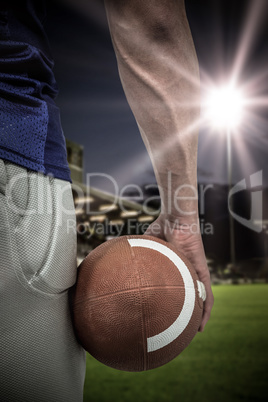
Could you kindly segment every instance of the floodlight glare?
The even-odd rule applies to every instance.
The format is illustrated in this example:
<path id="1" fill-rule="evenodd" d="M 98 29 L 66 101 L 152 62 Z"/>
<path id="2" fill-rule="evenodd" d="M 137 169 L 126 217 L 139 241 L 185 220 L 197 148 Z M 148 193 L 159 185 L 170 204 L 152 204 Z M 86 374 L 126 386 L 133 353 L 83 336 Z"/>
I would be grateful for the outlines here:
<path id="1" fill-rule="evenodd" d="M 225 128 L 230 130 L 236 128 L 240 123 L 242 119 L 243 105 L 243 98 L 241 92 L 231 86 L 225 87 L 217 88 L 211 91 L 205 103 L 205 117 L 209 124 L 216 128 L 221 129 Z"/>

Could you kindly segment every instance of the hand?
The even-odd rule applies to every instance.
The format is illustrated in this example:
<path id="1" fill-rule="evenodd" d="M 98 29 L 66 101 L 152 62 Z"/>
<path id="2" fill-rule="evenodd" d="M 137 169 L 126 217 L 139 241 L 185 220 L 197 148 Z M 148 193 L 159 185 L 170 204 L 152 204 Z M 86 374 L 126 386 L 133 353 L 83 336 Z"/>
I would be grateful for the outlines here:
<path id="1" fill-rule="evenodd" d="M 204 308 L 202 320 L 199 330 L 201 332 L 203 331 L 206 324 L 209 320 L 214 301 L 213 293 L 211 288 L 210 275 L 206 261 L 201 235 L 197 229 L 197 224 L 192 225 L 184 220 L 183 224 L 178 224 L 170 222 L 161 214 L 148 228 L 145 234 L 153 236 L 164 240 L 172 244 L 187 257 L 195 269 L 200 280 L 204 284 L 206 291 L 206 300 L 204 304 Z"/>

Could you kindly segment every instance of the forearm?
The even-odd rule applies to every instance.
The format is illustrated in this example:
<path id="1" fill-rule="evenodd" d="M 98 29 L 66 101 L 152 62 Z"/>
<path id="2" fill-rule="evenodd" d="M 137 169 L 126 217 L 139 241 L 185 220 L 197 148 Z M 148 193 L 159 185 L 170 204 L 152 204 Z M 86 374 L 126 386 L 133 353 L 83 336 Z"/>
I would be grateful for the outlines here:
<path id="1" fill-rule="evenodd" d="M 142 136 L 151 158 L 161 195 L 162 207 L 162 212 L 171 219 L 183 218 L 197 219 L 197 206 L 196 185 L 198 124 L 199 110 L 199 78 L 198 65 L 192 40 L 185 12 L 183 1 L 162 0 L 153 0 L 149 2 L 142 0 L 130 1 L 106 0 L 106 6 L 112 38 L 116 53 L 120 75 L 126 95 L 139 127 Z M 188 197 L 187 201 L 179 200 L 179 197 Z"/>

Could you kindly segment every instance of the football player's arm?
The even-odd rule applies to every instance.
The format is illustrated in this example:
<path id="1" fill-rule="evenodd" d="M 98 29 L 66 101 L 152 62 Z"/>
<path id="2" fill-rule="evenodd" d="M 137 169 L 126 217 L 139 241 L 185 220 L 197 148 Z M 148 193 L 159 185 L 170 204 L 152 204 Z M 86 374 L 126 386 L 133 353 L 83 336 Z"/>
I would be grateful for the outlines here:
<path id="1" fill-rule="evenodd" d="M 143 139 L 152 161 L 161 197 L 161 212 L 159 217 L 149 228 L 147 233 L 170 241 L 187 256 L 194 266 L 200 278 L 205 285 L 207 296 L 202 323 L 200 328 L 201 332 L 210 316 L 213 300 L 209 274 L 200 233 L 197 233 L 198 221 L 197 176 L 197 156 L 199 105 L 199 74 L 197 58 L 185 11 L 184 0 L 106 0 L 105 2 L 112 40 L 116 54 L 120 76 L 125 93 L 138 125 Z"/>

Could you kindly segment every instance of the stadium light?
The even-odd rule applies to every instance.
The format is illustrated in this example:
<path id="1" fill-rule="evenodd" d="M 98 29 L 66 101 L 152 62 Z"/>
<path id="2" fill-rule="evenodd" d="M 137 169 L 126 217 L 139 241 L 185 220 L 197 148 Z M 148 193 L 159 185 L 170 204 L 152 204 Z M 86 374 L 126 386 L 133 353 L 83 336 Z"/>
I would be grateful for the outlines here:
<path id="1" fill-rule="evenodd" d="M 204 105 L 205 107 L 205 118 L 208 122 L 211 127 L 216 129 L 232 130 L 238 127 L 242 120 L 243 114 L 243 97 L 241 92 L 237 89 L 229 85 L 230 86 L 215 88 L 210 91 Z"/>
<path id="2" fill-rule="evenodd" d="M 204 117 L 206 122 L 212 130 L 222 131 L 226 134 L 227 146 L 227 160 L 228 180 L 229 192 L 232 186 L 232 149 L 231 134 L 238 129 L 241 124 L 244 117 L 244 104 L 245 102 L 241 91 L 230 84 L 228 85 L 219 87 L 215 87 L 208 92 L 208 95 L 204 103 Z M 234 221 L 232 216 L 229 212 L 230 242 L 230 255 L 231 265 L 234 266 L 236 258 L 235 253 Z M 233 202 L 231 197 L 230 202 L 230 208 L 232 209 Z"/>

